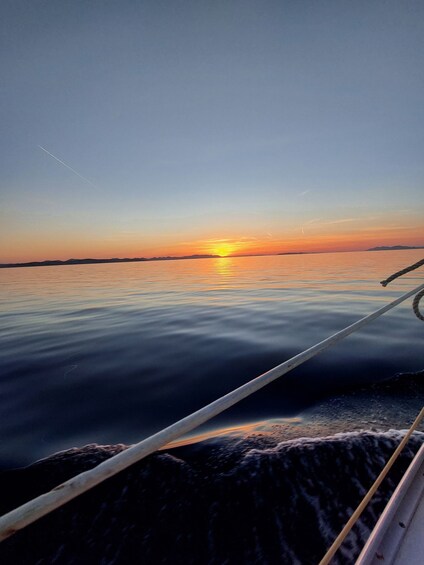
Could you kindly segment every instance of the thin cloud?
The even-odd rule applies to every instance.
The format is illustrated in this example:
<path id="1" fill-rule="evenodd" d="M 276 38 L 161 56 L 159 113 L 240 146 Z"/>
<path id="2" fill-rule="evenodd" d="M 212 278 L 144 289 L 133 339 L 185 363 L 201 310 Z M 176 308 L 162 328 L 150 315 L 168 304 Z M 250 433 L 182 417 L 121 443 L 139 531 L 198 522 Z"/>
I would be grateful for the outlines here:
<path id="1" fill-rule="evenodd" d="M 308 226 L 321 221 L 321 218 L 317 218 L 310 220 L 302 225 L 307 226 Z"/>
<path id="2" fill-rule="evenodd" d="M 335 220 L 328 221 L 324 221 L 320 218 L 313 219 L 301 225 L 301 231 L 304 236 L 305 234 L 305 228 L 315 224 L 315 226 L 327 226 L 336 225 L 355 222 L 362 222 L 366 221 L 369 222 L 377 220 L 379 216 L 370 216 L 363 218 L 357 217 L 343 218 Z"/>
<path id="3" fill-rule="evenodd" d="M 210 244 L 231 243 L 247 242 L 252 241 L 257 241 L 257 238 L 252 236 L 242 236 L 238 238 L 217 238 L 202 240 L 198 240 L 198 242 L 203 243 Z"/>
<path id="4" fill-rule="evenodd" d="M 64 166 L 70 170 L 76 175 L 83 180 L 88 183 L 95 188 L 97 188 L 97 186 L 88 179 L 82 175 L 66 163 L 54 155 L 46 149 L 40 145 L 38 145 L 38 147 L 51 157 Z"/>
<path id="5" fill-rule="evenodd" d="M 344 219 L 340 219 L 328 222 L 323 223 L 323 225 L 332 225 L 337 224 L 348 223 L 358 221 L 362 218 L 346 218 Z"/>
<path id="6" fill-rule="evenodd" d="M 301 226 L 301 231 L 304 236 L 305 234 L 304 228 L 307 227 L 308 227 L 314 224 L 318 224 L 321 222 L 321 218 L 315 218 L 313 219 L 312 219 L 302 225 Z"/>
<path id="7" fill-rule="evenodd" d="M 382 216 L 379 215 L 376 215 L 372 216 L 356 217 L 344 218 L 327 222 L 323 223 L 323 225 L 329 225 L 345 223 L 354 222 L 371 222 L 377 220 Z"/>

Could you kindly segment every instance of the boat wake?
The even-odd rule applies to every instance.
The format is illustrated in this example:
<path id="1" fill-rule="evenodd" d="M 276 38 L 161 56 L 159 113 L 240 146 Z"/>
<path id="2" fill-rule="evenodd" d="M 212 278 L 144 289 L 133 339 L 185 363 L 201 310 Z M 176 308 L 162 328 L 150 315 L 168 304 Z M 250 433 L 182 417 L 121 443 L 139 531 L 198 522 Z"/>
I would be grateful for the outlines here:
<path id="1" fill-rule="evenodd" d="M 87 563 L 200 564 L 277 563 L 302 564 L 317 563 L 367 491 L 403 436 L 403 432 L 391 430 L 386 432 L 359 431 L 318 438 L 301 438 L 275 443 L 272 435 L 257 432 L 243 437 L 220 437 L 154 454 L 20 532 L 0 545 L 0 562 L 4 564 L 83 564 Z M 0 509 L 3 513 L 125 449 L 124 445 L 108 446 L 90 445 L 62 452 L 27 467 L 1 473 Z M 424 434 L 416 432 L 370 505 L 345 542 L 335 562 L 350 563 L 356 557 L 400 478 L 424 439 Z"/>

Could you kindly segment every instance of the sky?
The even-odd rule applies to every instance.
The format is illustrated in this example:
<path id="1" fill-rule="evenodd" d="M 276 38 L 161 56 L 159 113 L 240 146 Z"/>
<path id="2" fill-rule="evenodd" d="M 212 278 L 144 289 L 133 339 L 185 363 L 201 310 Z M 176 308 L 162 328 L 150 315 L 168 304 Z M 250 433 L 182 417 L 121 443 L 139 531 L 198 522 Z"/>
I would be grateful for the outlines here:
<path id="1" fill-rule="evenodd" d="M 287 1 L 71 0 L 2 0 L 0 7 L 1 134 L 0 139 L 0 263 L 90 257 L 178 256 L 202 253 L 231 254 L 358 250 L 380 245 L 424 245 L 424 5 L 423 1 Z"/>

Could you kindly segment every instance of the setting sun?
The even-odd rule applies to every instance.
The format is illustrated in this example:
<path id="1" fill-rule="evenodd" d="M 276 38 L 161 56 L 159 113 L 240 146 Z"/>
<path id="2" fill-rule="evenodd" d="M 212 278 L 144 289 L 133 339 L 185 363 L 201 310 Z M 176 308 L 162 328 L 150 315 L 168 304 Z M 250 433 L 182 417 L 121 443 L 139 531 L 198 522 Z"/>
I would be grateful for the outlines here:
<path id="1" fill-rule="evenodd" d="M 222 242 L 213 249 L 213 254 L 218 255 L 222 257 L 225 257 L 231 255 L 235 250 L 235 246 L 229 243 L 226 243 Z"/>
<path id="2" fill-rule="evenodd" d="M 210 239 L 197 242 L 197 248 L 203 252 L 224 257 L 246 253 L 252 251 L 245 238 L 233 239 L 225 238 L 220 239 Z"/>

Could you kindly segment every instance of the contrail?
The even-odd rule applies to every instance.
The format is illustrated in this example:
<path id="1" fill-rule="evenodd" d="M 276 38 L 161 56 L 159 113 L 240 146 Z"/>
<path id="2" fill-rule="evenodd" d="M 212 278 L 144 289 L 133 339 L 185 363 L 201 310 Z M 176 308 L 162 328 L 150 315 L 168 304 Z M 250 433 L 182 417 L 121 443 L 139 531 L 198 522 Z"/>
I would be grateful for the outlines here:
<path id="1" fill-rule="evenodd" d="M 79 177 L 91 185 L 95 188 L 97 188 L 95 184 L 93 183 L 88 179 L 83 176 L 63 161 L 51 153 L 46 149 L 40 145 L 38 145 L 38 147 L 50 156 L 70 170 Z"/>

